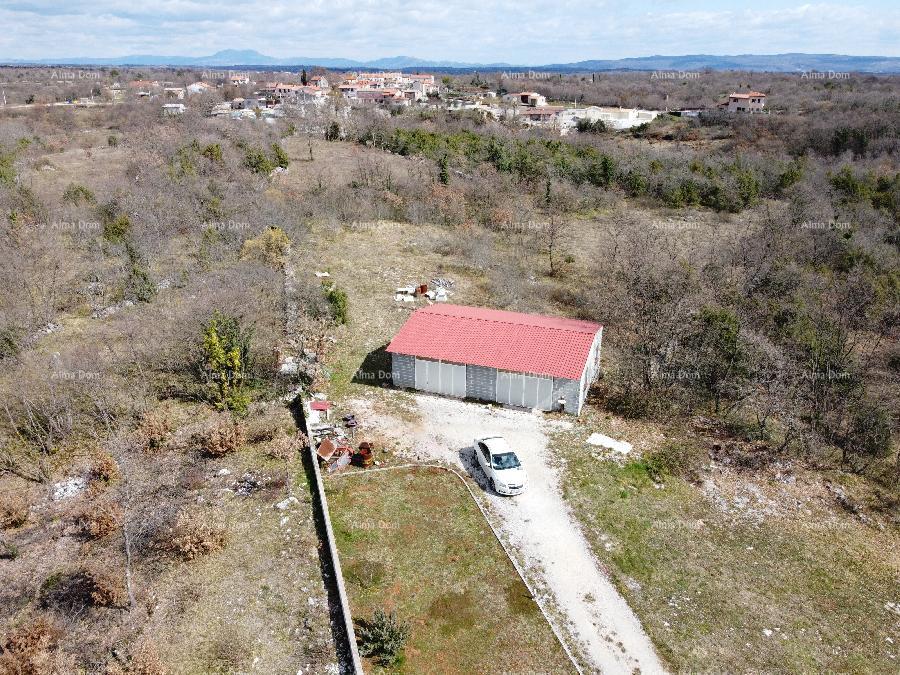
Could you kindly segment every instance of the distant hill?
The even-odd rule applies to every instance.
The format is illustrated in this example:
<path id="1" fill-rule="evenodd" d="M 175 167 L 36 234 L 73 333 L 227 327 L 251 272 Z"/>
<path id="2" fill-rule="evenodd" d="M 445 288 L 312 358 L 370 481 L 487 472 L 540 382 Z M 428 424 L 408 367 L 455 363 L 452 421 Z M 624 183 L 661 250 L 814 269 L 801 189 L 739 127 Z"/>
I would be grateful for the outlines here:
<path id="1" fill-rule="evenodd" d="M 107 58 L 85 57 L 58 59 L 18 60 L 0 61 L 7 64 L 24 65 L 147 66 L 216 67 L 277 67 L 318 66 L 341 69 L 369 68 L 378 69 L 422 68 L 460 70 L 500 70 L 522 71 L 530 69 L 557 72 L 601 71 L 618 70 L 652 71 L 656 70 L 701 71 L 706 69 L 780 72 L 823 71 L 882 73 L 900 73 L 900 58 L 895 57 L 792 53 L 769 55 L 711 55 L 653 56 L 608 60 L 589 60 L 577 62 L 540 65 L 521 65 L 502 63 L 479 63 L 431 60 L 408 56 L 399 56 L 363 61 L 340 58 L 312 57 L 297 57 L 283 58 L 271 57 L 254 50 L 237 50 L 229 49 L 207 56 L 192 57 L 187 56 L 135 55 Z"/>
<path id="2" fill-rule="evenodd" d="M 771 55 L 714 55 L 652 56 L 611 60 L 591 60 L 574 63 L 547 65 L 545 69 L 562 71 L 637 70 L 643 71 L 664 70 L 695 71 L 707 69 L 716 70 L 735 70 L 781 72 L 823 71 L 885 73 L 900 73 L 900 57 L 852 56 L 833 54 L 816 54 L 788 53 Z"/>

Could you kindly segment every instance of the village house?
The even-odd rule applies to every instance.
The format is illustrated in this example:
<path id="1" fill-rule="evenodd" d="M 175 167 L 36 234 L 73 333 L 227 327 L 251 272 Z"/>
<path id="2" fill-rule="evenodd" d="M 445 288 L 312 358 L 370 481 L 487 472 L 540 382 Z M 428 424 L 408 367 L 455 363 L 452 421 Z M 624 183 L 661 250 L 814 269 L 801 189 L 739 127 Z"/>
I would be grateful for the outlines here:
<path id="1" fill-rule="evenodd" d="M 503 102 L 516 103 L 520 105 L 535 107 L 542 107 L 547 105 L 547 98 L 536 92 L 516 92 L 503 95 Z"/>
<path id="2" fill-rule="evenodd" d="M 226 83 L 234 86 L 239 86 L 248 84 L 252 83 L 250 79 L 249 74 L 245 73 L 241 73 L 239 74 L 232 74 L 227 78 Z"/>
<path id="3" fill-rule="evenodd" d="M 162 87 L 158 81 L 134 80 L 128 83 L 128 89 L 133 95 L 139 98 L 149 98 L 159 93 Z"/>
<path id="4" fill-rule="evenodd" d="M 379 89 L 363 90 L 357 91 L 354 98 L 358 101 L 363 102 L 400 105 L 409 105 L 410 99 L 406 97 L 402 91 L 392 88 Z"/>
<path id="5" fill-rule="evenodd" d="M 743 93 L 731 93 L 728 100 L 724 105 L 730 113 L 740 112 L 755 113 L 760 113 L 764 111 L 766 100 L 766 94 L 754 91 Z"/>
<path id="6" fill-rule="evenodd" d="M 119 101 L 123 100 L 125 94 L 125 90 L 117 81 L 111 85 L 103 89 L 104 94 L 112 101 Z"/>
<path id="7" fill-rule="evenodd" d="M 365 102 L 385 103 L 407 105 L 413 102 L 421 102 L 426 101 L 429 95 L 437 91 L 433 75 L 427 74 L 405 74 L 398 72 L 355 73 L 350 75 L 336 88 L 344 98 Z M 389 89 L 389 95 L 379 96 L 371 93 Z"/>
<path id="8" fill-rule="evenodd" d="M 537 106 L 535 107 L 524 107 L 519 109 L 519 117 L 529 122 L 544 124 L 551 123 L 556 120 L 559 115 L 565 109 L 561 106 Z"/>
<path id="9" fill-rule="evenodd" d="M 403 85 L 403 74 L 399 72 L 376 72 L 372 73 L 359 73 L 355 79 L 368 81 L 371 88 L 380 88 L 391 87 L 396 88 Z"/>
<path id="10" fill-rule="evenodd" d="M 327 95 L 326 90 L 314 85 L 307 86 L 302 86 L 297 89 L 295 98 L 297 103 L 311 103 L 319 105 L 325 103 L 327 99 Z"/>
<path id="11" fill-rule="evenodd" d="M 421 85 L 422 90 L 426 96 L 437 92 L 437 88 L 433 74 L 410 74 L 404 76 L 405 84 L 414 85 L 418 84 Z"/>
<path id="12" fill-rule="evenodd" d="M 185 90 L 188 95 L 194 95 L 206 93 L 209 93 L 215 90 L 215 87 L 207 83 L 199 81 L 186 86 Z"/>
<path id="13" fill-rule="evenodd" d="M 243 98 L 239 97 L 232 100 L 232 108 L 237 109 L 242 109 L 253 110 L 257 108 L 265 107 L 265 100 L 254 96 L 255 97 L 249 97 Z"/>
<path id="14" fill-rule="evenodd" d="M 319 76 L 314 76 L 308 79 L 308 83 L 310 86 L 317 87 L 322 90 L 326 90 L 330 88 L 329 82 L 327 80 L 324 75 L 317 75 Z"/>
<path id="15" fill-rule="evenodd" d="M 182 103 L 166 103 L 168 104 L 163 104 L 162 108 L 163 112 L 167 115 L 180 115 L 184 113 L 186 109 L 185 105 Z"/>
<path id="16" fill-rule="evenodd" d="M 176 99 L 180 100 L 185 98 L 185 89 L 180 87 L 165 87 L 163 91 L 164 97 L 167 99 Z"/>

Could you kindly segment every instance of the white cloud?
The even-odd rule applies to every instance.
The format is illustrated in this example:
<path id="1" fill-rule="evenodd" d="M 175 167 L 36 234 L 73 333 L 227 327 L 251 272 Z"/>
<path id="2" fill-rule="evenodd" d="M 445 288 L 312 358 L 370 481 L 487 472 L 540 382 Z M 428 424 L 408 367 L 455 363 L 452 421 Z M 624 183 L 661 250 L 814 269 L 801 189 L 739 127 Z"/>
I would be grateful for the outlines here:
<path id="1" fill-rule="evenodd" d="M 270 0 L 233 4 L 219 0 L 164 0 L 141 4 L 116 0 L 70 0 L 63 5 L 56 0 L 19 1 L 0 5 L 0 56 L 8 58 L 37 58 L 139 54 L 201 55 L 227 48 L 254 49 L 280 58 L 292 56 L 370 58 L 403 54 L 425 58 L 464 61 L 500 61 L 534 64 L 657 54 L 816 52 L 900 56 L 900 8 L 875 0 L 859 5 L 815 4 L 771 6 L 772 2 L 750 9 L 731 8 L 731 0 L 696 0 L 693 10 L 665 0 L 629 4 L 625 9 L 612 3 L 570 0 L 554 3 L 530 1 L 438 0 L 345 0 L 297 2 Z"/>

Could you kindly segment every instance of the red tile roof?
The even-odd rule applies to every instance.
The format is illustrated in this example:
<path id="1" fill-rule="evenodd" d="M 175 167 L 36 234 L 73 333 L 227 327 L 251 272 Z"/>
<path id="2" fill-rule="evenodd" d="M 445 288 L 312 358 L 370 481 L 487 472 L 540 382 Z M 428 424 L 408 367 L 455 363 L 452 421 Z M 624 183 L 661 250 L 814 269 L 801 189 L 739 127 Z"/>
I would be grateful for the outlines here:
<path id="1" fill-rule="evenodd" d="M 388 346 L 386 351 L 432 359 L 577 380 L 581 378 L 595 335 L 603 326 L 593 322 L 456 305 L 445 304 L 423 307 L 413 313 Z"/>

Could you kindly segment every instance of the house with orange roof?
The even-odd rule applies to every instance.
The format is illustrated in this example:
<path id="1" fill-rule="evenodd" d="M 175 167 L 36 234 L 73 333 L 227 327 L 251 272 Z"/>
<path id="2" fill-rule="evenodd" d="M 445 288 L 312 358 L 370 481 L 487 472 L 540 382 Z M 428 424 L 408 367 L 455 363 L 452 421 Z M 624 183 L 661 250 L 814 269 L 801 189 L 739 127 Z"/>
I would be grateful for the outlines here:
<path id="1" fill-rule="evenodd" d="M 766 101 L 766 93 L 753 91 L 747 92 L 735 92 L 730 94 L 726 105 L 727 111 L 733 113 L 737 112 L 758 113 L 764 112 Z"/>

